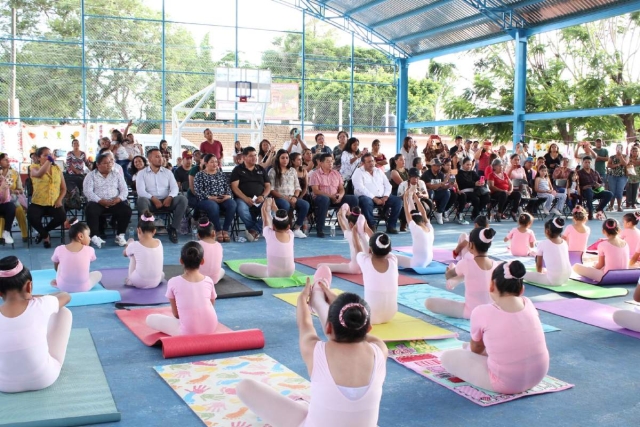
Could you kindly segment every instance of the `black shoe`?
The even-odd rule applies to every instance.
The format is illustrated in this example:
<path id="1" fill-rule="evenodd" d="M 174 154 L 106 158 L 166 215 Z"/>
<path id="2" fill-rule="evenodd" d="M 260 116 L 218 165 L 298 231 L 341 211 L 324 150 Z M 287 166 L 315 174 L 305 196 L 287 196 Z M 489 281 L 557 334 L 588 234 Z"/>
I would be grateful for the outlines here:
<path id="1" fill-rule="evenodd" d="M 51 243 L 50 241 L 46 241 L 46 239 L 43 243 L 44 248 L 51 248 Z"/>
<path id="2" fill-rule="evenodd" d="M 501 215 L 496 213 L 495 215 L 494 213 L 494 221 L 497 222 L 501 222 Z"/>
<path id="3" fill-rule="evenodd" d="M 170 241 L 175 244 L 178 243 L 178 234 L 176 229 L 172 227 L 168 227 L 167 229 L 169 236 Z"/>
<path id="4" fill-rule="evenodd" d="M 510 214 L 512 219 L 514 220 L 512 221 L 518 222 L 517 213 L 515 212 L 511 212 L 511 214 Z"/>
<path id="5" fill-rule="evenodd" d="M 317 230 L 317 237 L 319 238 L 323 238 L 325 237 L 325 233 L 324 232 L 319 230 L 318 232 Z"/>
<path id="6" fill-rule="evenodd" d="M 394 228 L 388 228 L 387 230 L 387 234 L 398 234 L 398 230 Z"/>
<path id="7" fill-rule="evenodd" d="M 42 235 L 38 234 L 35 238 L 35 244 L 37 244 L 41 243 L 43 239 Z"/>

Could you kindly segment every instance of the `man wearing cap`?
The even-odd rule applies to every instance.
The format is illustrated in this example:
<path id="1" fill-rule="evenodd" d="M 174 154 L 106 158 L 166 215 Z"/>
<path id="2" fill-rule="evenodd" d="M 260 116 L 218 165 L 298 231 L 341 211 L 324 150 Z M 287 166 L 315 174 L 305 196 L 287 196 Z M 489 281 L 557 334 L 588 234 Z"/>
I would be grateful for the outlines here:
<path id="1" fill-rule="evenodd" d="M 189 189 L 189 172 L 191 171 L 193 155 L 186 150 L 182 154 L 182 161 L 175 171 L 174 176 L 179 187 L 181 192 L 186 193 Z"/>
<path id="2" fill-rule="evenodd" d="M 354 188 L 354 193 L 358 198 L 358 202 L 363 214 L 365 217 L 369 226 L 373 230 L 375 227 L 375 220 L 373 212 L 374 206 L 381 208 L 385 212 L 389 212 L 386 222 L 388 234 L 398 234 L 396 226 L 402 206 L 402 201 L 399 197 L 391 195 L 391 185 L 385 174 L 380 169 L 375 166 L 375 161 L 372 154 L 368 152 L 362 156 L 362 161 L 363 165 L 355 170 L 352 176 L 352 181 Z"/>
<path id="3" fill-rule="evenodd" d="M 436 212 L 434 212 L 435 217 L 438 224 L 443 224 L 443 214 L 451 196 L 450 188 L 452 183 L 444 182 L 444 175 L 441 169 L 442 164 L 439 159 L 435 158 L 429 164 L 430 168 L 422 175 L 420 179 L 425 182 L 427 189 L 429 190 L 431 199 L 436 203 Z"/>
<path id="4" fill-rule="evenodd" d="M 201 142 L 200 149 L 202 155 L 207 154 L 211 154 L 215 155 L 218 159 L 220 165 L 222 165 L 223 155 L 223 146 L 221 142 L 213 139 L 213 134 L 209 128 L 204 130 L 205 141 Z"/>

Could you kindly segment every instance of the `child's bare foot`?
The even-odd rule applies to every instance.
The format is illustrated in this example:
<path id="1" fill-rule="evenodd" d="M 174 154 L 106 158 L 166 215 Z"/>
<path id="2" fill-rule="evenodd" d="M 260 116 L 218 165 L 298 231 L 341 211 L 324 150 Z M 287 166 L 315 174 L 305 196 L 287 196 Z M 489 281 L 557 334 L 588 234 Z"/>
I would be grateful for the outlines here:
<path id="1" fill-rule="evenodd" d="M 50 282 L 51 286 L 56 287 L 58 287 L 56 279 L 54 279 Z"/>

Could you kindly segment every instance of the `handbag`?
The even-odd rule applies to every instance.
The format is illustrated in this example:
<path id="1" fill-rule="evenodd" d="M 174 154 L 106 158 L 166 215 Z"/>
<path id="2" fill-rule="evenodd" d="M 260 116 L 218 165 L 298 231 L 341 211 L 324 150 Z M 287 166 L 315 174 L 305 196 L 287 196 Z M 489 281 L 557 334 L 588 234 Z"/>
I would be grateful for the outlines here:
<path id="1" fill-rule="evenodd" d="M 632 176 L 631 175 L 635 176 L 636 174 L 635 167 L 632 165 L 628 165 L 626 168 L 626 172 L 628 176 Z"/>
<path id="2" fill-rule="evenodd" d="M 474 193 L 479 196 L 483 196 L 484 195 L 489 194 L 490 191 L 486 185 L 482 185 L 484 186 L 480 186 L 474 187 Z"/>

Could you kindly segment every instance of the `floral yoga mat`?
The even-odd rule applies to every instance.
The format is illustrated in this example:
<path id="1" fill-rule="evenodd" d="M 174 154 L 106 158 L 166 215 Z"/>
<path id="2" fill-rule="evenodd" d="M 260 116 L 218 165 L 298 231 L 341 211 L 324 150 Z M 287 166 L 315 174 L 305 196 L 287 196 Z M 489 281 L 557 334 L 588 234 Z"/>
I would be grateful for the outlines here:
<path id="1" fill-rule="evenodd" d="M 207 426 L 270 427 L 270 425 L 262 421 L 242 403 L 236 394 L 235 386 L 243 379 L 254 379 L 271 387 L 283 395 L 295 400 L 310 401 L 310 383 L 306 380 L 266 354 L 255 354 L 236 357 L 179 364 L 158 366 L 154 368 L 161 377 L 184 401 L 190 408 Z"/>
<path id="2" fill-rule="evenodd" d="M 512 395 L 495 393 L 472 385 L 446 372 L 440 363 L 439 357 L 443 351 L 462 347 L 463 342 L 455 339 L 448 339 L 444 340 L 411 341 L 387 343 L 390 358 L 407 368 L 443 386 L 477 404 L 484 407 L 506 402 L 520 398 L 532 395 L 562 391 L 573 387 L 573 385 L 549 376 L 547 376 L 535 387 L 522 393 Z"/>

